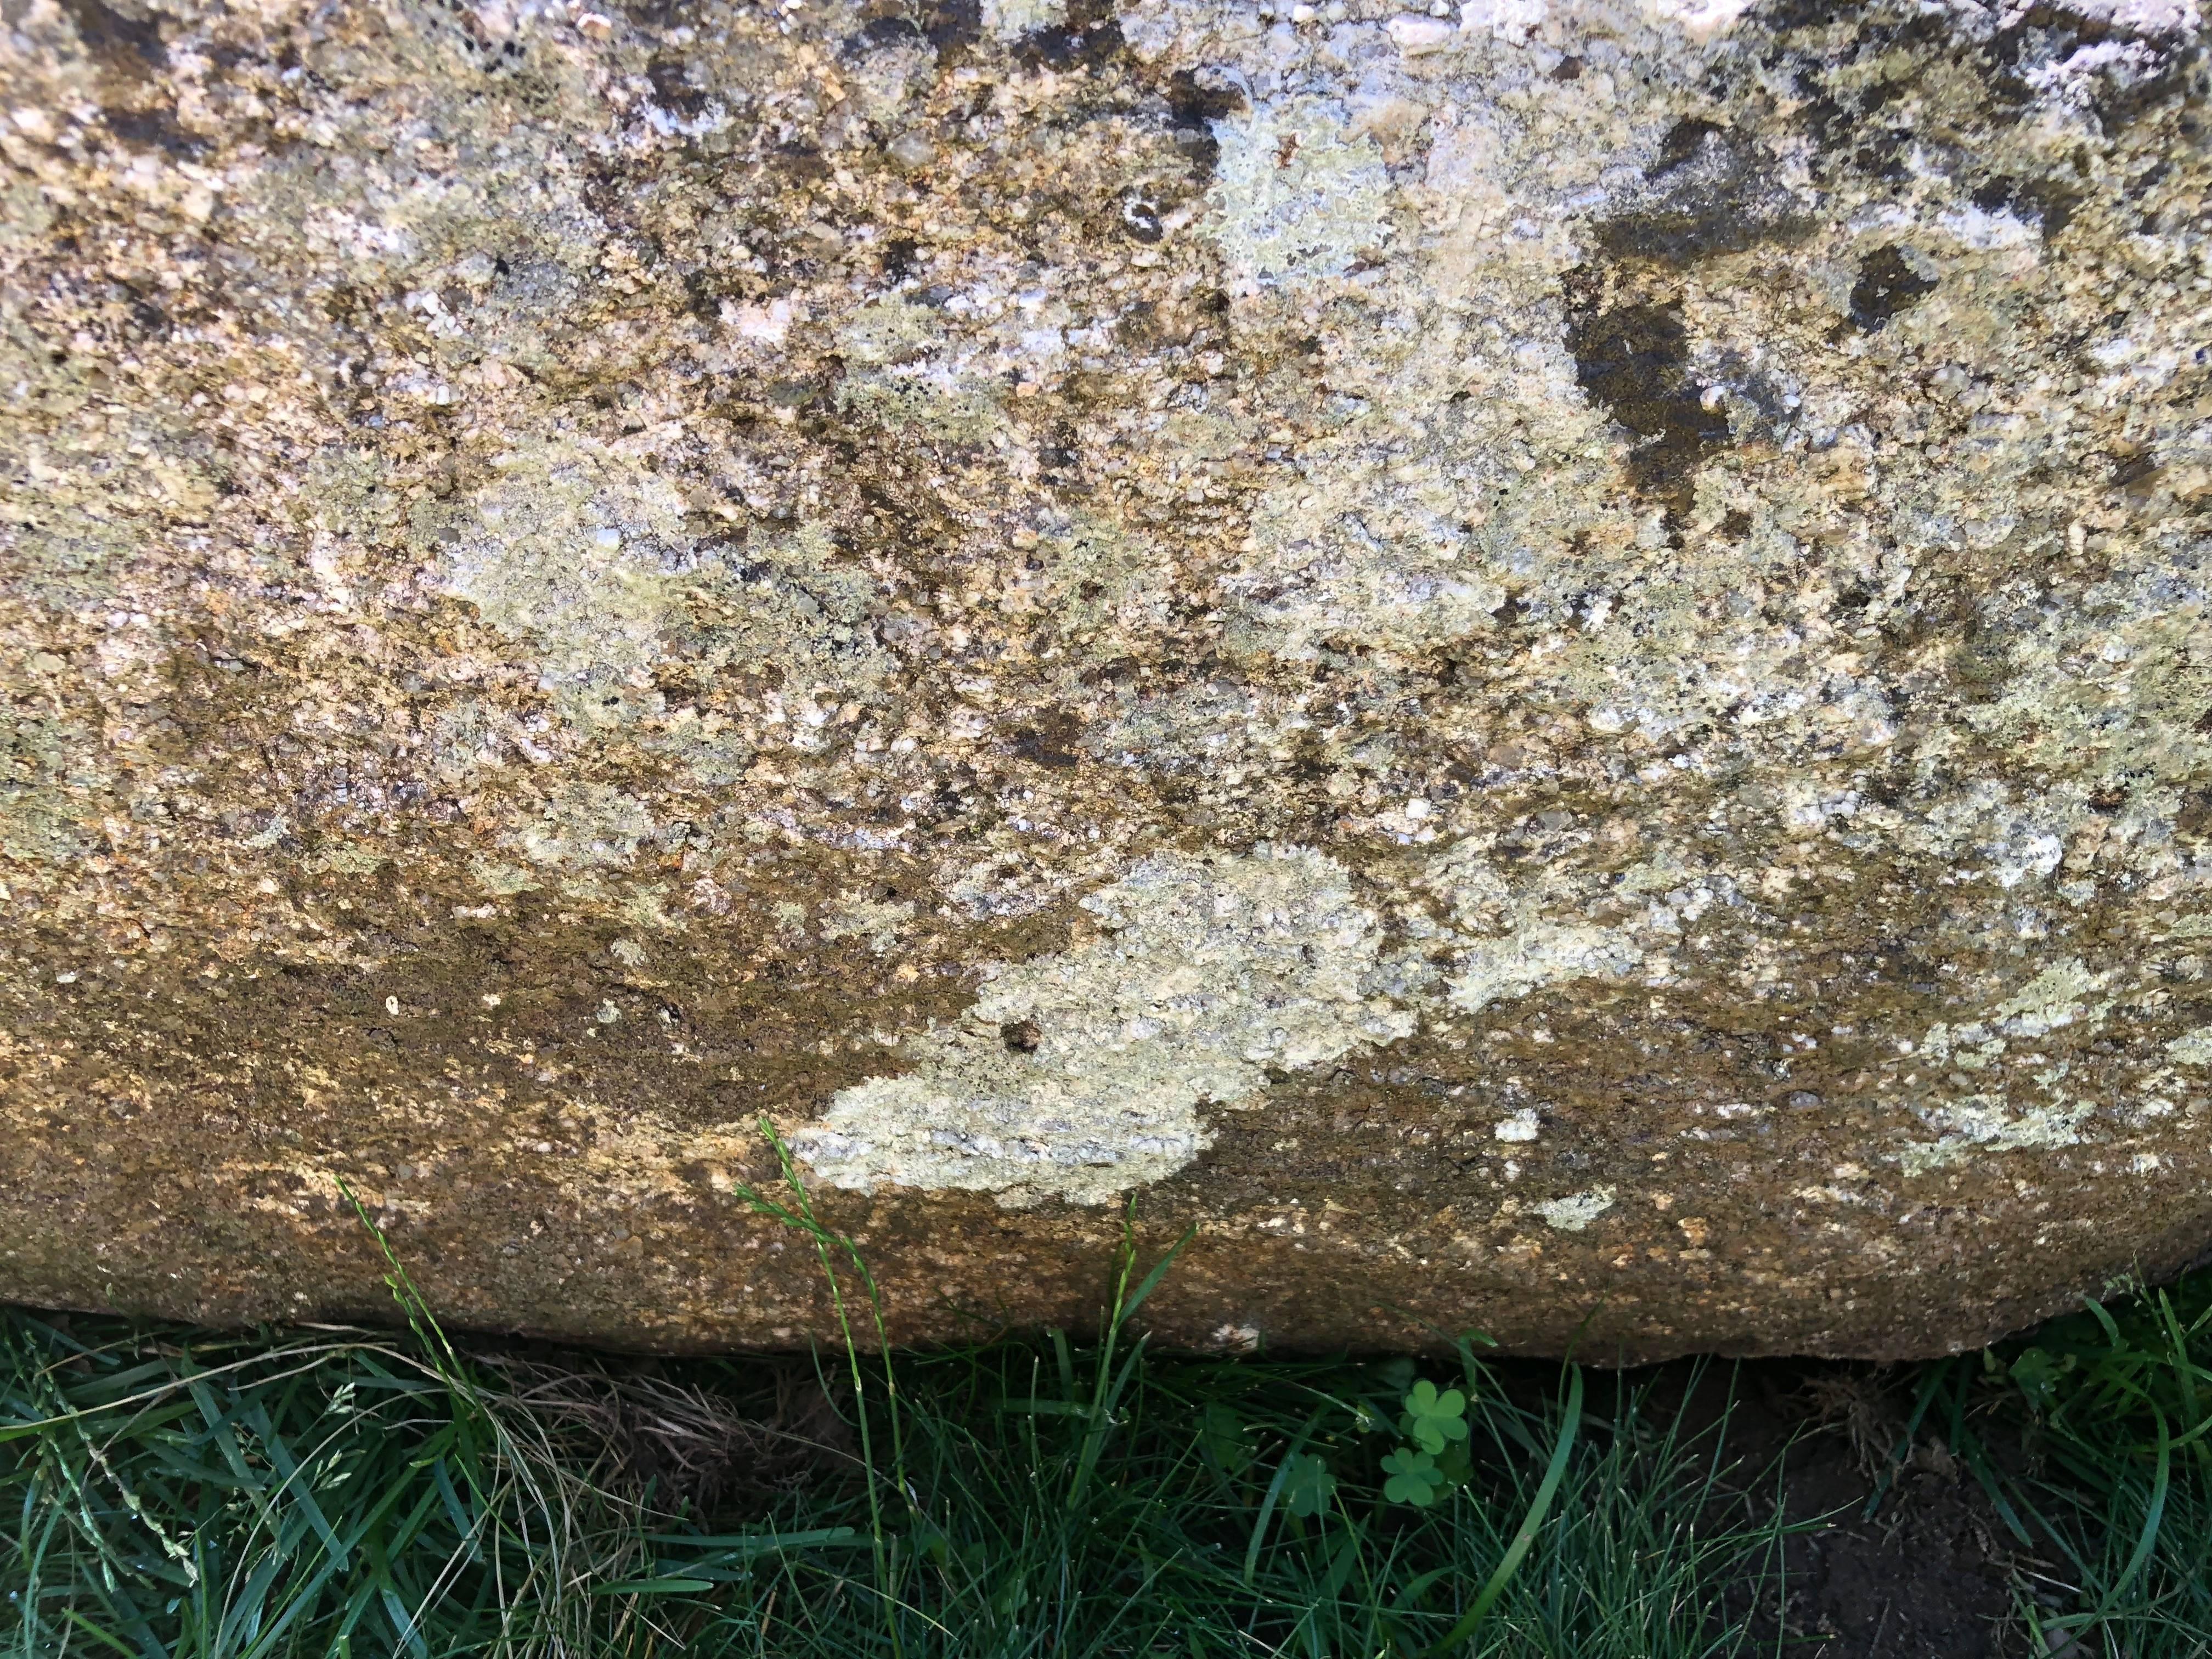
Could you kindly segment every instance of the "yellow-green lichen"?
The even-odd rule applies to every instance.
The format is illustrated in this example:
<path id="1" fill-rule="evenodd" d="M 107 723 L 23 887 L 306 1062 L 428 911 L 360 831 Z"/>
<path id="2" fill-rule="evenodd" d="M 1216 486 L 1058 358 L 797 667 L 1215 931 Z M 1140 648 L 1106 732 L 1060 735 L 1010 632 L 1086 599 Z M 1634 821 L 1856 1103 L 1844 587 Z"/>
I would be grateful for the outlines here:
<path id="1" fill-rule="evenodd" d="M 793 1136 L 802 1158 L 820 1178 L 861 1190 L 881 1185 L 990 1191 L 1012 1206 L 1053 1196 L 1095 1204 L 1182 1169 L 1211 1139 L 1200 1110 L 1257 1105 L 1270 1068 L 1308 1070 L 1367 1044 L 1392 1042 L 1412 1033 L 1414 1017 L 1374 997 L 1364 981 L 1376 966 L 1381 929 L 1338 864 L 1308 849 L 1265 846 L 1249 854 L 1154 854 L 1082 902 L 1105 935 L 1096 943 L 999 971 L 965 1018 L 908 1040 L 915 1068 L 842 1091 L 821 1120 Z"/>
<path id="2" fill-rule="evenodd" d="M 80 722 L 67 714 L 39 710 L 0 702 L 0 856 L 64 866 L 82 854 L 98 801 L 112 781 L 100 761 L 101 750 Z"/>
<path id="3" fill-rule="evenodd" d="M 2094 1109 L 2094 1103 L 2068 1100 L 2062 1097 L 2022 1108 L 2002 1094 L 1979 1094 L 1931 1106 L 1922 1114 L 1924 1121 L 1940 1135 L 1933 1143 L 1911 1143 L 1899 1148 L 1898 1162 L 1904 1173 L 1911 1177 L 1960 1164 L 1980 1153 L 2055 1149 L 2076 1144 L 2081 1127 Z"/>
<path id="4" fill-rule="evenodd" d="M 600 784 L 578 783 L 566 786 L 544 804 L 538 818 L 520 827 L 514 843 L 529 862 L 541 866 L 579 870 L 627 867 L 634 861 L 641 843 L 654 834 L 658 826 L 647 805 L 635 797 Z"/>
<path id="5" fill-rule="evenodd" d="M 2166 1046 L 2166 1052 L 2179 1063 L 2195 1066 L 2212 1066 L 2212 1025 L 2198 1027 L 2172 1040 Z"/>
<path id="6" fill-rule="evenodd" d="M 1503 877 L 1481 842 L 1470 839 L 1431 860 L 1422 881 L 1449 905 L 1461 931 L 1447 936 L 1460 941 L 1460 955 L 1445 983 L 1451 1005 L 1467 1013 L 1478 1013 L 1497 1001 L 1522 997 L 1554 984 L 1585 978 L 1620 979 L 1645 966 L 1648 953 L 1626 927 L 1595 923 L 1572 913 L 1572 907 L 1594 896 L 1590 885 L 1563 872 L 1517 888 Z"/>
<path id="7" fill-rule="evenodd" d="M 495 480 L 476 493 L 472 513 L 447 530 L 440 546 L 443 579 L 452 592 L 474 604 L 485 621 L 503 632 L 534 641 L 548 684 L 580 705 L 597 685 L 621 683 L 659 659 L 663 633 L 684 581 L 680 571 L 694 542 L 684 526 L 684 501 L 666 479 L 603 450 L 558 440 L 522 444 L 495 459 Z"/>
<path id="8" fill-rule="evenodd" d="M 1938 1136 L 1933 1142 L 1908 1142 L 1897 1151 L 1898 1164 L 1909 1176 L 1956 1165 L 1980 1153 L 2053 1149 L 2075 1145 L 2096 1103 L 2069 1097 L 2057 1089 L 2069 1068 L 2063 1064 L 2031 1077 L 2016 1078 L 2009 1089 L 1989 1088 L 1922 1105 L 1916 1115 Z M 2081 958 L 2069 957 L 2042 969 L 2017 990 L 1989 1004 L 1981 1019 L 1955 1026 L 1939 1022 L 1914 1046 L 1922 1062 L 1950 1066 L 1954 1087 L 1996 1069 L 2006 1057 L 2009 1042 L 2036 1040 L 2077 1023 L 2100 1024 L 2114 1006 L 2114 997 L 2100 997 L 2117 975 L 2088 970 Z M 2030 1089 L 2039 1097 L 2021 1101 L 2016 1095 Z"/>

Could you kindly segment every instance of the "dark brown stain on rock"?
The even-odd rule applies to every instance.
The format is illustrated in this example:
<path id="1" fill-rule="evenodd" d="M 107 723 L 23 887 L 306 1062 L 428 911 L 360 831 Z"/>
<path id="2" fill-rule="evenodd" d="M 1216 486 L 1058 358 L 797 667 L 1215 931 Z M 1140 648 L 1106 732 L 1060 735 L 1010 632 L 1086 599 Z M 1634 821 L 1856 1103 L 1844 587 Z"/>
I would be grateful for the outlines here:
<path id="1" fill-rule="evenodd" d="M 1899 313 L 1917 305 L 1938 286 L 1936 279 L 1921 275 L 1906 260 L 1899 246 L 1891 243 L 1867 257 L 1850 294 L 1849 318 L 1853 325 L 1864 333 L 1876 332 Z"/>
<path id="2" fill-rule="evenodd" d="M 136 16 L 97 0 L 62 0 L 62 5 L 87 50 L 118 71 L 135 68 L 140 72 L 166 66 L 168 53 L 155 21 L 151 16 Z"/>
<path id="3" fill-rule="evenodd" d="M 1567 346 L 1576 362 L 1577 382 L 1593 401 L 1604 406 L 1615 421 L 1641 439 L 1627 462 L 1630 477 L 1638 492 L 1664 505 L 1670 526 L 1680 526 L 1694 502 L 1696 469 L 1729 441 L 1729 426 L 1724 411 L 1707 408 L 1689 367 L 1689 337 L 1679 302 L 1634 301 L 1604 307 L 1598 283 L 1570 276 Z"/>

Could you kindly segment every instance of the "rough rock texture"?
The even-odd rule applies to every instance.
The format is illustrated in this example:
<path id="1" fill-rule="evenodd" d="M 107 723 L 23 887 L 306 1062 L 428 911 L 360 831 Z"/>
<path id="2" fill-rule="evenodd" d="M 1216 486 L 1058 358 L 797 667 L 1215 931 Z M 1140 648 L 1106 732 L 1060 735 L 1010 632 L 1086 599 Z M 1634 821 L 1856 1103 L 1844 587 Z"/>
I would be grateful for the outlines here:
<path id="1" fill-rule="evenodd" d="M 0 1295 L 231 1319 L 374 1310 L 378 1263 L 334 1188 L 346 1178 L 455 1322 L 666 1348 L 789 1342 L 828 1328 L 811 1254 L 744 1208 L 768 1116 L 880 1272 L 902 1338 L 1094 1316 L 1127 1198 L 1147 1240 L 1201 1231 L 1151 1313 L 1175 1341 L 1392 1344 L 1474 1325 L 1520 1348 L 1648 1356 L 1697 1348 L 1905 1356 L 1975 1342 L 2212 1240 L 2212 641 L 2204 559 L 2212 483 L 2204 46 L 2195 0 L 1473 0 L 1453 15 L 1173 0 L 783 0 L 780 5 L 0 0 Z"/>

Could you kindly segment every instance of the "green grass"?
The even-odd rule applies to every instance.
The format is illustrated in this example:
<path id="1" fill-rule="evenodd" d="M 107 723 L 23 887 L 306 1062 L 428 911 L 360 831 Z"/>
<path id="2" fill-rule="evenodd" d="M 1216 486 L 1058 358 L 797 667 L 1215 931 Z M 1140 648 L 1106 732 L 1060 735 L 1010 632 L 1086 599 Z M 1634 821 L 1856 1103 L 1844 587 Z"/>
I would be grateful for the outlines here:
<path id="1" fill-rule="evenodd" d="M 2023 1617 L 2048 1650 L 2148 1659 L 2203 1659 L 2212 1653 L 2212 1270 L 2109 1309 L 2094 1304 L 2026 1338 L 1923 1370 L 1918 1398 L 1927 1420 L 1947 1427 L 2016 1539 L 2052 1564 L 2020 1586 Z M 1988 1449 L 1991 1427 L 2025 1422 L 2023 1467 L 2005 1470 Z"/>
<path id="2" fill-rule="evenodd" d="M 529 1367 L 441 1355 L 363 1334 L 319 1333 L 223 1341 L 9 1314 L 0 1411 L 22 1431 L 0 1451 L 0 1581 L 10 1623 L 0 1651 L 199 1655 L 675 1651 L 766 1655 L 1367 1655 L 1415 1651 L 1447 1635 L 1506 1556 L 1556 1462 L 1552 1501 L 1468 1652 L 1589 1656 L 1720 1655 L 1741 1650 L 1738 1635 L 1712 1614 L 1705 1586 L 1772 1543 L 1723 1479 L 1717 1437 L 1685 1438 L 1629 1384 L 1601 1383 L 1576 1420 L 1560 1400 L 1510 1403 L 1480 1361 L 1448 1379 L 1474 1394 L 1463 1484 L 1422 1510 L 1380 1498 L 1381 1464 L 1412 1366 L 1203 1362 L 1085 1346 L 1051 1340 L 898 1359 L 906 1478 L 870 1483 L 848 1433 L 792 1490 L 755 1492 L 736 1524 L 678 1511 L 613 1466 L 604 1429 L 630 1382 L 611 1369 L 572 1423 L 533 1392 Z M 769 1415 L 775 1386 L 726 1364 L 722 1408 Z M 853 1415 L 850 1388 L 832 1370 L 827 1395 Z"/>
<path id="3" fill-rule="evenodd" d="M 304 1328 L 244 1337 L 14 1311 L 0 1321 L 0 1654 L 167 1656 L 556 1654 L 952 1656 L 1475 1655 L 1686 1659 L 1758 1652 L 1737 1612 L 1777 1595 L 1784 1541 L 1769 1470 L 1739 1465 L 1728 1443 L 1728 1369 L 1709 1368 L 1701 1410 L 1661 1405 L 1651 1380 L 1561 1367 L 1548 1385 L 1461 1340 L 1451 1362 L 1227 1360 L 1152 1352 L 1129 1321 L 1173 1263 L 1127 1254 L 1095 1343 L 1047 1337 L 939 1352 L 640 1365 L 449 1346 L 394 1265 L 408 1334 Z M 2045 1651 L 2166 1659 L 2211 1653 L 2212 1275 L 2162 1294 L 2081 1314 L 1994 1351 L 1921 1369 L 1907 1439 L 1937 1432 L 1983 1479 L 2020 1546 L 2020 1613 Z M 866 1266 L 793 1195 L 785 1218 L 815 1241 L 848 1316 L 869 1317 Z"/>

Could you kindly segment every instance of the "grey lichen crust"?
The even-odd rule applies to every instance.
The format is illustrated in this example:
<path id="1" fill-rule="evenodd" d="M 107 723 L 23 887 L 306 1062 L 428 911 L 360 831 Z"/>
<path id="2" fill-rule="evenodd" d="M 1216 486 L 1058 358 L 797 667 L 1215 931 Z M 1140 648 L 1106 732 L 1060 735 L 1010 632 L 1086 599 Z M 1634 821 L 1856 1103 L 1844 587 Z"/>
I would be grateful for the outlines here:
<path id="1" fill-rule="evenodd" d="M 811 0 L 791 3 L 10 0 L 0 37 L 0 1293 L 252 1315 L 344 1306 L 364 1280 L 333 1181 L 343 1176 L 469 1317 L 642 1341 L 788 1340 L 821 1318 L 741 1205 L 765 1117 L 830 1204 L 960 1294 L 1042 1317 L 1124 1194 L 1222 1240 L 1189 1326 L 1364 1340 L 1376 1305 L 1554 1346 L 1595 1306 L 1626 1352 L 1701 1343 L 1892 1353 L 1962 1342 L 2212 1237 L 2212 231 L 2204 21 L 2196 0 L 1468 0 L 1448 15 L 1362 0 Z M 1059 1263 L 1006 1292 L 1006 1255 Z"/>

